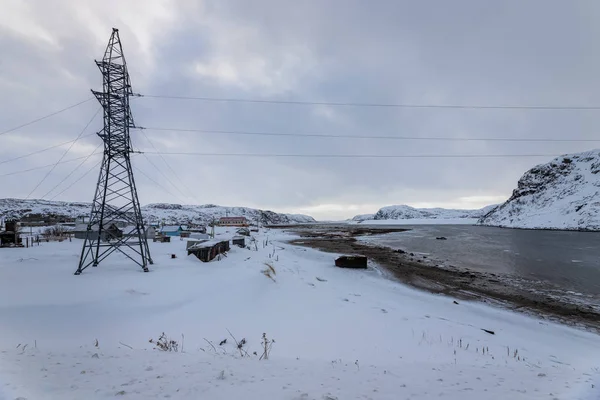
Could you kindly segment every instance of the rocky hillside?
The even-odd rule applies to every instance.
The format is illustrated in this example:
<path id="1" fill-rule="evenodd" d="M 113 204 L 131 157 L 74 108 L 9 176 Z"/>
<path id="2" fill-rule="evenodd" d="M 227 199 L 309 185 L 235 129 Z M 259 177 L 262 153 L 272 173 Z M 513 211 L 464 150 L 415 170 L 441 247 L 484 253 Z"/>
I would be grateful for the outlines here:
<path id="1" fill-rule="evenodd" d="M 292 214 L 282 214 L 271 211 L 262 210 L 243 207 L 226 207 L 209 204 L 207 205 L 184 205 L 159 203 L 157 204 L 150 204 L 142 207 L 142 212 L 148 220 L 158 222 L 163 220 L 168 223 L 173 222 L 183 223 L 189 221 L 207 223 L 215 219 L 228 216 L 243 216 L 254 222 L 258 220 L 263 224 L 276 224 L 307 223 L 316 222 L 312 217 L 304 215 Z"/>
<path id="2" fill-rule="evenodd" d="M 539 165 L 526 172 L 520 179 L 510 198 L 504 203 L 480 219 L 479 223 L 485 225 L 518 228 L 544 229 L 587 230 L 600 230 L 600 149 L 587 152 L 562 156 L 555 159 L 548 163 Z"/>
<path id="3" fill-rule="evenodd" d="M 373 214 L 358 215 L 353 218 L 352 221 L 383 220 L 396 220 L 419 219 L 476 219 L 481 217 L 493 209 L 495 205 L 485 207 L 481 209 L 470 210 L 460 209 L 426 208 L 416 208 L 405 205 L 395 205 L 381 208 L 377 213 Z"/>
<path id="4" fill-rule="evenodd" d="M 253 221 L 259 220 L 263 224 L 283 224 L 316 222 L 313 218 L 305 215 L 285 214 L 243 207 L 225 207 L 214 205 L 184 205 L 159 203 L 161 204 L 150 204 L 142 207 L 142 213 L 145 219 L 151 222 L 163 222 L 167 224 L 206 223 L 224 216 L 243 216 Z M 62 217 L 75 218 L 79 216 L 90 214 L 91 203 L 64 202 L 39 200 L 0 199 L 0 218 L 7 217 L 14 217 L 21 218 L 26 216 L 37 215 L 45 217 Z"/>

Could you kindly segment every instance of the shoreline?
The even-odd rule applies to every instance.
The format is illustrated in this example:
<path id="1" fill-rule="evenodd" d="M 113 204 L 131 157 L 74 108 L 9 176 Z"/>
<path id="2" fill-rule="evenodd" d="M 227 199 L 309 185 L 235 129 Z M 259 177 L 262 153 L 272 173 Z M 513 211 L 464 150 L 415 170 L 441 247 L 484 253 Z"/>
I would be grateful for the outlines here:
<path id="1" fill-rule="evenodd" d="M 267 228 L 274 229 L 288 229 L 293 230 L 299 228 L 306 229 L 322 227 L 328 225 L 335 227 L 343 227 L 354 228 L 367 227 L 365 229 L 375 226 L 385 228 L 386 226 L 397 227 L 405 226 L 408 227 L 418 225 L 459 225 L 484 227 L 530 231 L 566 232 L 596 233 L 600 233 L 600 229 L 584 228 L 572 228 L 526 227 L 516 227 L 504 225 L 460 223 L 461 224 L 449 223 L 436 224 L 436 219 L 429 219 L 427 224 L 423 223 L 409 223 L 410 219 L 404 220 L 393 220 L 399 222 L 393 223 L 369 223 L 375 220 L 367 220 L 358 222 L 354 221 L 346 222 L 322 222 L 308 223 L 292 224 L 270 225 L 266 225 Z"/>
<path id="2" fill-rule="evenodd" d="M 329 253 L 363 255 L 384 269 L 388 278 L 421 290 L 437 294 L 443 294 L 457 299 L 477 301 L 498 306 L 507 309 L 562 323 L 571 326 L 600 333 L 600 310 L 584 304 L 574 304 L 571 299 L 554 296 L 548 291 L 531 289 L 531 281 L 508 280 L 498 274 L 475 271 L 453 266 L 446 268 L 439 266 L 433 258 L 412 253 L 408 250 L 395 250 L 388 247 L 372 245 L 358 241 L 357 237 L 373 234 L 382 234 L 409 230 L 401 228 L 386 228 L 372 229 L 355 226 L 343 228 L 337 227 L 333 230 L 305 227 L 298 229 L 286 227 L 300 237 L 289 242 L 293 245 L 312 248 Z"/>

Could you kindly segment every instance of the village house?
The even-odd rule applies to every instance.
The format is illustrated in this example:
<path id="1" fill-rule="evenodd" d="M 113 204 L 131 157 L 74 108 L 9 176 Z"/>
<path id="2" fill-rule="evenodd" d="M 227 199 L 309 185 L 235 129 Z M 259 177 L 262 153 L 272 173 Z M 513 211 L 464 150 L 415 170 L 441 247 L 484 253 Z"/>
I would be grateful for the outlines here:
<path id="1" fill-rule="evenodd" d="M 21 245 L 21 239 L 19 233 L 19 229 L 17 220 L 5 220 L 5 229 L 0 232 L 0 247 L 11 246 L 17 246 Z"/>
<path id="2" fill-rule="evenodd" d="M 205 225 L 195 225 L 188 227 L 188 231 L 193 234 L 194 233 L 206 233 L 207 231 L 207 229 Z"/>
<path id="3" fill-rule="evenodd" d="M 232 226 L 245 227 L 249 226 L 249 223 L 246 217 L 221 217 L 217 223 L 220 226 Z"/>
<path id="4" fill-rule="evenodd" d="M 21 217 L 20 225 L 24 227 L 47 226 L 55 225 L 60 224 L 71 224 L 75 222 L 75 219 L 68 216 L 55 214 L 29 213 Z"/>
<path id="5" fill-rule="evenodd" d="M 112 219 L 114 220 L 105 220 L 103 234 L 101 238 L 102 242 L 116 238 L 121 238 L 129 222 L 125 220 Z M 94 224 L 91 228 L 91 233 L 89 237 L 88 236 L 87 230 L 89 222 L 89 216 L 83 216 L 83 215 L 76 218 L 75 223 L 75 227 L 71 232 L 76 239 L 84 239 L 87 237 L 92 240 L 98 240 L 98 224 Z"/>
<path id="6" fill-rule="evenodd" d="M 180 236 L 183 229 L 181 226 L 177 225 L 166 225 L 162 227 L 160 231 L 161 235 L 166 236 L 172 236 L 170 237 L 176 236 Z"/>

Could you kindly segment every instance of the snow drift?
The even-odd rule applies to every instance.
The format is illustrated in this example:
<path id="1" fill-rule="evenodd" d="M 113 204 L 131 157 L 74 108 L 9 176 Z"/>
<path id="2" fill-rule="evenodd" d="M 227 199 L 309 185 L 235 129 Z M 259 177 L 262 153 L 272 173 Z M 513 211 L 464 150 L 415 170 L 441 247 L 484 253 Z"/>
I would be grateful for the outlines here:
<path id="1" fill-rule="evenodd" d="M 584 230 L 600 230 L 600 200 L 598 196 L 600 188 L 600 149 L 581 153 L 561 156 L 548 163 L 538 165 L 526 172 L 520 179 L 510 198 L 504 203 L 482 217 L 478 223 L 484 225 L 517 228 L 541 229 Z"/>

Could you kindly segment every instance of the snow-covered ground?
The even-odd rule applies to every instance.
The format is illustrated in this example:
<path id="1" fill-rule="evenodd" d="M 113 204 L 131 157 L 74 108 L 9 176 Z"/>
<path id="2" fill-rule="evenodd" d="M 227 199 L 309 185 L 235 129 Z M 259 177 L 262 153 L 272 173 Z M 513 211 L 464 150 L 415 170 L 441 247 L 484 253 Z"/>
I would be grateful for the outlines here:
<path id="1" fill-rule="evenodd" d="M 373 220 L 349 221 L 348 224 L 377 225 L 475 225 L 479 219 L 475 218 L 438 218 L 434 219 L 430 218 L 412 218 L 408 219 L 395 219 Z"/>
<path id="2" fill-rule="evenodd" d="M 417 291 L 386 279 L 377 269 L 347 270 L 333 267 L 334 255 L 287 244 L 288 234 L 273 230 L 257 235 L 257 250 L 233 248 L 226 258 L 206 264 L 185 253 L 185 242 L 149 243 L 155 263 L 147 274 L 118 254 L 74 277 L 81 241 L 45 243 L 26 249 L 0 249 L 0 399 L 50 399 L 147 398 L 196 399 L 480 399 L 597 399 L 600 395 L 600 336 L 477 303 L 459 302 L 447 297 Z M 162 332 L 180 343 L 180 352 L 161 352 L 148 339 L 156 340 Z M 262 333 L 275 340 L 268 360 L 259 360 Z M 248 356 L 242 358 L 227 330 L 239 341 L 245 337 Z M 276 271 L 273 280 L 262 274 L 269 262 Z M 225 239 L 233 233 L 218 232 Z"/>

